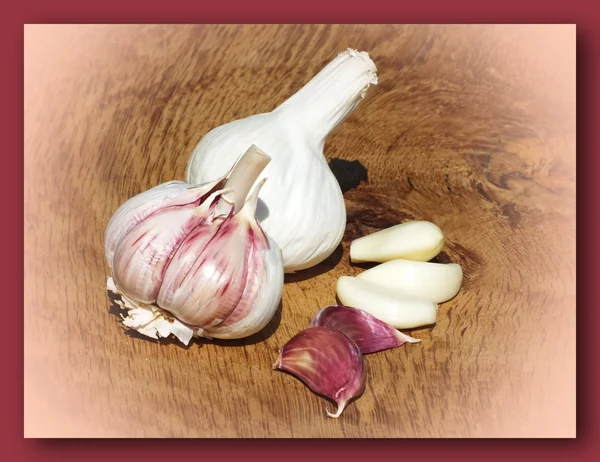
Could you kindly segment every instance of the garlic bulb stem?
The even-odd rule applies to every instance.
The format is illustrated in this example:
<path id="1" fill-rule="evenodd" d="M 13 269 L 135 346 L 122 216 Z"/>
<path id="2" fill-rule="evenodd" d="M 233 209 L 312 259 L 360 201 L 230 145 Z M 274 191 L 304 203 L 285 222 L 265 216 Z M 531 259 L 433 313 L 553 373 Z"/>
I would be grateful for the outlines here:
<path id="1" fill-rule="evenodd" d="M 231 171 L 226 181 L 224 188 L 231 190 L 222 194 L 221 199 L 217 205 L 217 214 L 227 214 L 233 204 L 235 214 L 242 209 L 249 192 L 256 180 L 271 160 L 271 157 L 262 151 L 255 145 L 251 145 L 239 159 Z"/>
<path id="2" fill-rule="evenodd" d="M 369 86 L 377 84 L 377 67 L 366 52 L 349 49 L 340 54 L 327 65 L 301 89 L 278 107 L 276 111 L 292 117 L 322 145 L 326 136 L 350 114 L 365 96 Z"/>
<path id="3" fill-rule="evenodd" d="M 263 178 L 263 179 L 259 181 L 249 195 L 244 205 L 239 213 L 240 216 L 244 216 L 247 220 L 251 220 L 255 217 L 258 200 L 258 196 L 261 189 L 267 180 L 267 178 Z"/>

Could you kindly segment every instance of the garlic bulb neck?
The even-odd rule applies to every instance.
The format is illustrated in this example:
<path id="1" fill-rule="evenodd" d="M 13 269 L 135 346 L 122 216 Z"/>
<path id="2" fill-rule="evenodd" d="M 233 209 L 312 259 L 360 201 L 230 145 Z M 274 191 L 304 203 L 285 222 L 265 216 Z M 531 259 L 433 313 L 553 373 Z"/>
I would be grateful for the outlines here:
<path id="1" fill-rule="evenodd" d="M 272 160 L 269 156 L 253 144 L 240 158 L 233 168 L 225 183 L 224 189 L 228 191 L 222 194 L 217 209 L 217 213 L 222 214 L 227 214 L 232 204 L 234 208 L 235 213 L 239 212 L 243 207 L 249 192 L 256 180 L 267 165 Z"/>
<path id="2" fill-rule="evenodd" d="M 281 105 L 274 111 L 292 119 L 300 124 L 318 143 L 323 144 L 327 135 L 348 116 L 365 96 L 370 85 L 377 85 L 377 68 L 367 53 L 349 49 L 340 54 L 325 67 L 301 89 Z"/>

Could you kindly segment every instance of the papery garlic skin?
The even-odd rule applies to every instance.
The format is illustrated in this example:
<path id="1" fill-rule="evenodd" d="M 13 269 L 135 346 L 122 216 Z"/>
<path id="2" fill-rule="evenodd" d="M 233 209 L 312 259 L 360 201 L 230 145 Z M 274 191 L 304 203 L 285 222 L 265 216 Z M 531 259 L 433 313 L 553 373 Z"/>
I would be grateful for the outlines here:
<path id="1" fill-rule="evenodd" d="M 151 207 L 142 205 L 143 200 L 136 196 L 118 210 L 119 219 L 111 221 L 106 233 L 105 251 L 108 256 L 115 288 L 129 312 L 123 323 L 147 336 L 175 334 L 189 342 L 191 335 L 221 338 L 242 338 L 252 335 L 265 327 L 276 311 L 283 291 L 283 262 L 280 250 L 272 239 L 263 232 L 255 217 L 258 193 L 265 180 L 259 182 L 245 201 L 251 186 L 270 158 L 253 145 L 242 157 L 227 177 L 198 186 L 177 186 L 181 191 L 174 195 L 173 187 L 154 188 L 154 194 L 142 193 L 142 199 L 150 197 Z M 119 226 L 126 230 L 123 234 L 113 228 Z M 123 209 L 131 213 L 120 213 Z"/>
<path id="2" fill-rule="evenodd" d="M 385 262 L 396 259 L 402 259 L 418 261 L 428 261 L 435 257 L 442 250 L 445 239 L 442 230 L 435 224 L 425 221 L 410 221 L 375 232 L 352 241 L 350 248 L 350 258 L 352 262 Z"/>
<path id="3" fill-rule="evenodd" d="M 421 341 L 409 336 L 399 331 L 383 321 L 363 310 L 348 306 L 341 306 L 330 306 L 319 311 L 311 321 L 310 327 L 317 327 L 322 326 L 331 328 L 339 331 L 343 333 L 356 343 L 362 354 L 368 354 L 399 347 L 406 343 L 417 343 Z"/>
<path id="4" fill-rule="evenodd" d="M 174 210 L 164 209 L 154 213 L 129 230 L 119 241 L 116 246 L 112 263 L 112 270 L 116 283 L 122 292 L 136 301 L 149 304 L 155 302 L 171 259 L 187 235 L 202 222 L 205 217 L 198 215 L 195 208 L 175 208 Z"/>
<path id="5" fill-rule="evenodd" d="M 266 236 L 254 218 L 257 195 L 264 180 L 255 189 L 252 196 L 240 212 L 217 225 L 197 227 L 200 237 L 190 233 L 171 260 L 158 299 L 158 305 L 172 313 L 180 320 L 190 325 L 202 326 L 207 335 L 216 338 L 235 338 L 241 332 L 248 337 L 263 328 L 273 316 L 279 303 L 283 286 L 283 266 L 280 252 L 273 240 Z M 186 279 L 194 277 L 195 284 L 186 284 Z"/>
<path id="6" fill-rule="evenodd" d="M 231 122 L 214 129 L 204 136 L 194 150 L 187 167 L 187 182 L 195 184 L 222 176 L 239 154 L 251 144 L 257 144 L 272 156 L 272 161 L 258 179 L 268 177 L 269 181 L 260 192 L 257 216 L 265 232 L 275 240 L 282 251 L 286 272 L 293 272 L 311 267 L 323 261 L 334 251 L 341 241 L 346 226 L 346 210 L 340 186 L 327 164 L 323 151 L 326 136 L 354 110 L 370 85 L 377 83 L 376 66 L 366 53 L 349 50 L 340 54 L 299 91 L 272 112 L 253 116 Z"/>
<path id="7" fill-rule="evenodd" d="M 257 259 L 265 262 L 261 269 L 261 277 L 256 279 L 263 281 L 269 281 L 263 289 L 255 288 L 248 290 L 258 295 L 249 308 L 242 317 L 239 312 L 233 313 L 223 322 L 216 326 L 205 328 L 205 336 L 223 339 L 236 339 L 240 332 L 245 332 L 247 336 L 255 334 L 264 328 L 273 317 L 279 306 L 284 282 L 283 262 L 280 251 L 276 252 L 264 249 L 260 249 L 261 256 Z M 277 245 L 273 239 L 267 236 L 269 249 L 278 249 Z M 251 271 L 259 271 L 254 266 Z"/>
<path id="8" fill-rule="evenodd" d="M 116 244 L 129 230 L 147 217 L 158 210 L 167 206 L 181 206 L 193 203 L 198 200 L 217 184 L 217 182 L 208 183 L 200 188 L 190 188 L 189 184 L 179 181 L 171 181 L 156 186 L 133 197 L 120 206 L 111 218 L 105 232 L 105 255 L 107 262 L 111 265 Z"/>
<path id="9" fill-rule="evenodd" d="M 334 400 L 338 406 L 337 410 L 334 414 L 326 410 L 327 416 L 335 418 L 339 417 L 350 400 L 359 396 L 364 392 L 366 381 L 366 371 L 363 357 L 357 345 L 348 337 L 339 331 L 326 327 L 311 327 L 301 332 L 288 341 L 280 350 L 278 359 L 272 368 L 286 371 L 294 375 L 307 385 L 313 391 Z"/>
<path id="10" fill-rule="evenodd" d="M 463 278 L 462 266 L 453 263 L 445 264 L 404 260 L 393 260 L 379 265 L 358 274 L 357 278 L 389 288 L 406 295 L 429 300 L 436 303 L 443 303 L 455 297 L 460 290 Z"/>
<path id="11" fill-rule="evenodd" d="M 337 296 L 344 305 L 361 309 L 392 326 L 398 329 L 410 329 L 435 324 L 437 315 L 437 304 L 430 301 L 407 296 L 385 287 L 355 277 L 343 276 L 337 281 Z"/>
<path id="12" fill-rule="evenodd" d="M 154 305 L 150 305 L 134 301 L 119 291 L 112 277 L 107 277 L 107 289 L 116 296 L 114 302 L 126 310 L 127 315 L 121 315 L 123 325 L 153 339 L 166 338 L 173 335 L 185 345 L 188 345 L 192 337 L 198 337 L 203 336 L 203 329 L 191 327 L 180 322 L 168 313 Z"/>

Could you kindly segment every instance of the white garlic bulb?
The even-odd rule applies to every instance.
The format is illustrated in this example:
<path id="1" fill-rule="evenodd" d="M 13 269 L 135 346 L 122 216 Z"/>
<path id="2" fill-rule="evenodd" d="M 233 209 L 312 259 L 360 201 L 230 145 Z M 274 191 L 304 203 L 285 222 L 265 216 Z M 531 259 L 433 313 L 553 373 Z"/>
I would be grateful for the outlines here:
<path id="1" fill-rule="evenodd" d="M 248 192 L 270 158 L 253 146 L 245 153 L 226 177 L 197 186 L 176 182 L 166 183 L 138 195 L 123 204 L 110 221 L 105 234 L 105 253 L 112 272 L 111 289 L 123 296 L 123 305 L 130 310 L 123 324 L 153 338 L 174 334 L 186 344 L 193 335 L 229 339 L 247 337 L 264 328 L 276 312 L 283 290 L 283 265 L 281 252 L 274 240 L 264 233 L 255 217 L 258 194 L 265 181 L 261 179 L 248 198 Z"/>
<path id="2" fill-rule="evenodd" d="M 260 178 L 269 177 L 269 181 L 260 192 L 257 216 L 265 232 L 273 238 L 282 250 L 285 272 L 293 272 L 311 267 L 321 262 L 331 254 L 340 243 L 345 229 L 346 215 L 344 201 L 339 184 L 328 166 L 323 153 L 324 143 L 328 134 L 351 113 L 365 95 L 369 85 L 377 83 L 377 68 L 366 52 L 347 50 L 339 55 L 300 90 L 272 112 L 253 116 L 228 123 L 212 130 L 202 138 L 191 156 L 187 169 L 187 182 L 199 184 L 224 175 L 237 156 L 251 144 L 257 144 L 272 156 L 272 161 L 263 172 Z"/>

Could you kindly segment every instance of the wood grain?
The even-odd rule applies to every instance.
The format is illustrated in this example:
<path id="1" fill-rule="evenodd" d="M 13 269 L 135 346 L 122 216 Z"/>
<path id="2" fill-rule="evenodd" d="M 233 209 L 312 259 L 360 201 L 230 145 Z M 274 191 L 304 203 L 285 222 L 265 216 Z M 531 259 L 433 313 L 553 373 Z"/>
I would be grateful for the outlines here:
<path id="1" fill-rule="evenodd" d="M 573 437 L 575 429 L 575 26 L 345 26 L 299 25 L 277 26 L 47 26 L 25 28 L 25 436 L 33 437 Z M 188 348 L 131 337 L 122 331 L 106 297 L 102 234 L 111 215 L 124 200 L 160 182 L 183 178 L 189 153 L 207 130 L 234 119 L 273 109 L 304 84 L 334 56 L 349 46 L 369 51 L 379 69 L 379 81 L 353 115 L 328 138 L 325 151 L 341 181 L 352 183 L 345 193 L 349 221 L 342 246 L 323 265 L 286 279 L 281 311 L 266 331 L 242 343 L 195 343 Z M 411 332 L 423 342 L 367 357 L 368 381 L 364 395 L 335 420 L 326 418 L 324 408 L 333 406 L 291 376 L 270 370 L 280 346 L 307 325 L 317 309 L 335 303 L 335 280 L 342 275 L 358 274 L 363 268 L 349 264 L 348 245 L 353 238 L 410 219 L 432 220 L 446 232 L 448 242 L 439 260 L 461 263 L 465 273 L 464 287 L 455 299 L 441 306 L 437 326 Z"/>

